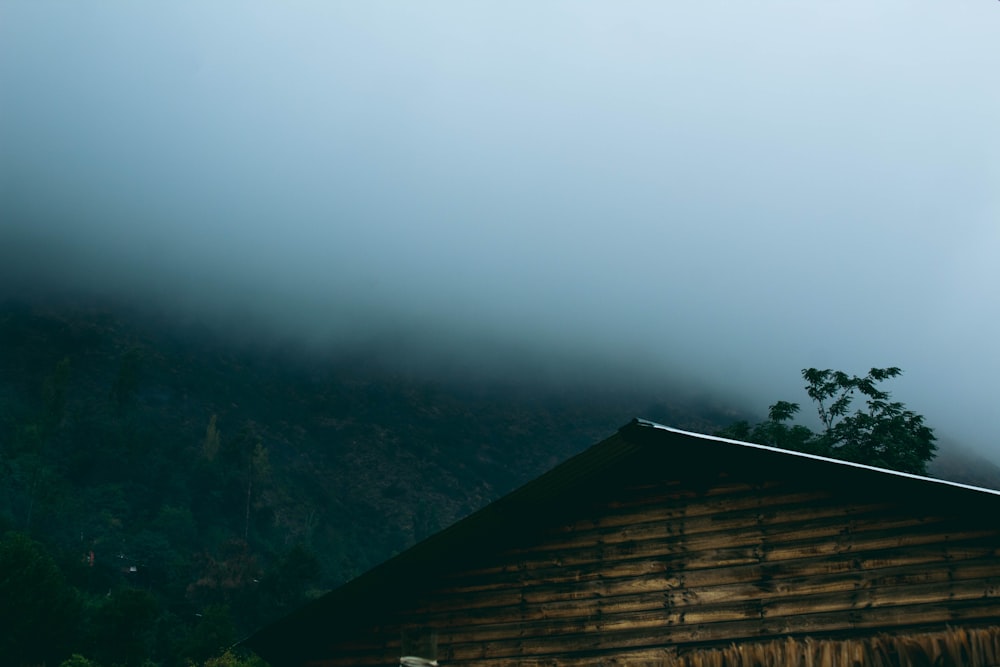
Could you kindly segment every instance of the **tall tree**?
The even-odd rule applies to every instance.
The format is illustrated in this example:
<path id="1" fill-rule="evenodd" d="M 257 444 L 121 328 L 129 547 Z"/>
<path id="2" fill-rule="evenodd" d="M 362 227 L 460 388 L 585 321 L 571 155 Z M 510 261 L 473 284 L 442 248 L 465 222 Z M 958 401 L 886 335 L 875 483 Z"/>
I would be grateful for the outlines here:
<path id="1" fill-rule="evenodd" d="M 855 462 L 917 474 L 927 474 L 926 466 L 936 452 L 934 431 L 925 425 L 923 416 L 907 409 L 902 402 L 890 401 L 891 394 L 876 387 L 879 383 L 903 374 L 899 367 L 871 368 L 866 375 L 861 377 L 834 370 L 802 369 L 802 376 L 807 382 L 805 389 L 815 405 L 823 431 L 816 433 L 804 426 L 788 424 L 801 407 L 797 403 L 779 401 L 770 406 L 768 420 L 752 426 L 747 422 L 738 422 L 719 432 L 720 435 L 777 447 L 818 454 Z M 865 407 L 850 413 L 852 402 L 858 394 L 865 399 Z"/>
<path id="2" fill-rule="evenodd" d="M 140 667 L 153 652 L 155 637 L 155 622 L 160 611 L 158 602 L 153 594 L 142 589 L 121 588 L 108 594 L 95 611 L 92 621 L 93 627 L 91 654 L 103 664 L 125 667 Z"/>
<path id="3" fill-rule="evenodd" d="M 0 634 L 0 660 L 7 665 L 57 664 L 60 659 L 67 657 L 80 618 L 80 607 L 76 592 L 65 580 L 61 571 L 42 545 L 22 534 L 11 532 L 0 537 Z"/>

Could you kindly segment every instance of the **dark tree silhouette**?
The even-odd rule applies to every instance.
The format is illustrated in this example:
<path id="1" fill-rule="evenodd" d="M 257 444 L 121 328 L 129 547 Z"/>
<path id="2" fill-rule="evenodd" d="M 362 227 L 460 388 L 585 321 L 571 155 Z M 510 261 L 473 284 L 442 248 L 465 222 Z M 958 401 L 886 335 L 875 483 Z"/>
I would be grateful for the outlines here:
<path id="1" fill-rule="evenodd" d="M 889 392 L 878 389 L 876 384 L 901 375 L 899 367 L 873 368 L 863 377 L 849 375 L 844 372 L 811 368 L 802 370 L 806 392 L 815 404 L 823 430 L 819 434 L 802 425 L 789 425 L 790 420 L 799 410 L 799 404 L 781 400 L 770 406 L 768 420 L 752 426 L 746 421 L 738 422 L 717 433 L 720 435 L 791 450 L 802 451 L 915 474 L 926 474 L 926 466 L 936 452 L 935 437 L 932 429 L 926 426 L 922 416 L 906 409 L 903 403 L 891 401 Z M 854 398 L 859 395 L 865 398 L 865 408 L 849 413 Z"/>

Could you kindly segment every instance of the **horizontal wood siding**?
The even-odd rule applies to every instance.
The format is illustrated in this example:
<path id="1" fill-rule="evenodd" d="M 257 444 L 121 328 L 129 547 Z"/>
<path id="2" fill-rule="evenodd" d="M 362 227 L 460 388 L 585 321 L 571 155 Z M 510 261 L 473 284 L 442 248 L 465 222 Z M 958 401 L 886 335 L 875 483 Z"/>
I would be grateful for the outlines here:
<path id="1" fill-rule="evenodd" d="M 577 516 L 541 536 L 440 577 L 421 594 L 400 600 L 396 609 L 386 609 L 385 624 L 330 648 L 331 657 L 315 665 L 394 665 L 400 654 L 402 629 L 412 624 L 436 629 L 439 661 L 449 664 L 594 664 L 599 656 L 632 655 L 648 658 L 693 648 L 798 635 L 839 636 L 963 624 L 981 625 L 1000 620 L 1000 538 L 994 517 L 965 517 L 924 504 L 912 505 L 875 493 L 813 489 L 801 481 L 753 483 L 735 473 L 693 483 L 647 480 L 607 491 L 604 498 L 577 507 Z"/>

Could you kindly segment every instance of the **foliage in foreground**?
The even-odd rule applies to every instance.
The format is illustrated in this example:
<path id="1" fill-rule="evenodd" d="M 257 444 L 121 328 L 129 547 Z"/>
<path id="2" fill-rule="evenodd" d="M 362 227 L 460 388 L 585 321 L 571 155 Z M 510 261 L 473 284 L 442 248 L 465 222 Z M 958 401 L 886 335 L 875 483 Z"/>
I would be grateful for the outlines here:
<path id="1" fill-rule="evenodd" d="M 240 657 L 230 650 L 226 650 L 223 654 L 200 663 L 198 667 L 267 667 L 267 663 L 255 656 Z M 58 667 L 102 667 L 101 663 L 89 659 L 79 654 L 75 654 L 60 663 Z M 155 665 L 148 661 L 144 665 Z M 190 667 L 195 667 L 195 663 L 189 663 Z"/>
<path id="2" fill-rule="evenodd" d="M 833 370 L 803 369 L 802 376 L 807 382 L 805 390 L 815 404 L 823 429 L 818 434 L 805 426 L 788 423 L 800 408 L 798 403 L 779 401 L 770 406 L 768 419 L 752 426 L 746 421 L 737 422 L 717 433 L 722 436 L 781 448 L 810 453 L 916 474 L 927 474 L 927 464 L 933 459 L 936 449 L 934 431 L 925 425 L 923 416 L 907 409 L 902 402 L 890 401 L 890 393 L 876 388 L 878 383 L 902 375 L 899 367 L 871 368 L 867 375 L 860 377 Z M 865 408 L 849 413 L 853 400 L 858 394 L 865 399 Z"/>
<path id="3" fill-rule="evenodd" d="M 865 665 L 869 667 L 897 667 L 919 665 L 996 665 L 1000 659 L 1000 628 L 994 626 L 980 629 L 948 628 L 943 631 L 912 633 L 901 635 L 880 634 L 868 637 L 819 639 L 790 637 L 768 641 L 735 643 L 725 647 L 704 649 L 656 660 L 655 664 L 671 667 L 742 667 L 748 665 L 814 665 L 818 667 L 832 667 L 836 665 Z"/>

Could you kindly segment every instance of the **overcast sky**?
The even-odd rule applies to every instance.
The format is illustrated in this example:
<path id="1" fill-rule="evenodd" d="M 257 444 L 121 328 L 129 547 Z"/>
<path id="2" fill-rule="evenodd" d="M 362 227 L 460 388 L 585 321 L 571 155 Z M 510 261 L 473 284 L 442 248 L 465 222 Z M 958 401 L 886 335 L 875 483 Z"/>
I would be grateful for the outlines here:
<path id="1" fill-rule="evenodd" d="M 109 292 L 169 303 L 201 316 L 231 316 L 321 345 L 369 337 L 406 347 L 444 341 L 439 355 L 489 355 L 498 350 L 580 358 L 607 372 L 687 377 L 742 397 L 760 414 L 777 398 L 805 401 L 798 370 L 812 365 L 862 373 L 872 366 L 901 366 L 906 375 L 888 387 L 944 436 L 965 440 L 1000 458 L 1000 67 L 1000 3 L 988 0 L 792 0 L 668 2 L 60 2 L 0 0 L 0 253 L 9 290 L 33 284 Z"/>

